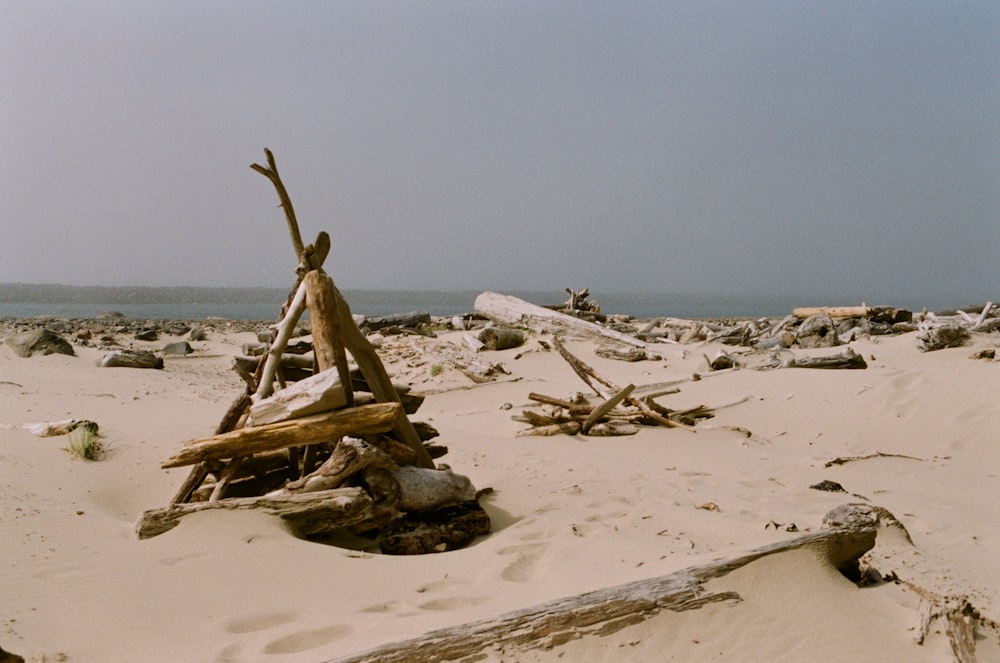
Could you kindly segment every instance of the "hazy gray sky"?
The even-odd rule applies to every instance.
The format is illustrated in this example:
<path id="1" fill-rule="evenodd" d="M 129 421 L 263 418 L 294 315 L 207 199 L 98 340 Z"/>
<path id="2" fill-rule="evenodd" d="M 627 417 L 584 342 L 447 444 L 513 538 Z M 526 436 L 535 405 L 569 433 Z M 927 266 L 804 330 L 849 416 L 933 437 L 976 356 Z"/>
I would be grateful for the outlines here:
<path id="1" fill-rule="evenodd" d="M 0 281 L 106 285 L 287 286 L 296 263 L 273 186 L 248 166 L 272 148 L 308 242 L 322 229 L 334 238 L 327 269 L 343 288 L 555 290 L 570 286 L 602 291 L 846 294 L 875 303 L 900 294 L 955 296 L 964 302 L 995 296 L 1000 285 L 1000 2 L 850 1 L 718 2 L 456 1 L 260 2 L 32 2 L 0 1 Z"/>

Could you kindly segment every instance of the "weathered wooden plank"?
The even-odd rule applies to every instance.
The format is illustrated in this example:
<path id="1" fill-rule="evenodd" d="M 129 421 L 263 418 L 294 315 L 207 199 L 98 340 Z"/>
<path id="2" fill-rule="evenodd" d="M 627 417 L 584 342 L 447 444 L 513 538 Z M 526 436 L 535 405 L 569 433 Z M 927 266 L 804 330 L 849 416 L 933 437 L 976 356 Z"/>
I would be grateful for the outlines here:
<path id="1" fill-rule="evenodd" d="M 661 577 L 638 581 L 557 600 L 483 620 L 431 632 L 410 640 L 385 645 L 365 652 L 335 659 L 326 663 L 360 663 L 365 660 L 386 663 L 480 660 L 484 651 L 493 646 L 532 648 L 548 647 L 593 633 L 607 634 L 652 616 L 662 610 L 682 611 L 719 601 L 741 601 L 740 595 L 730 591 L 708 593 L 702 584 L 769 555 L 806 547 L 816 549 L 819 555 L 839 569 L 855 561 L 874 546 L 876 535 L 874 528 L 853 529 L 831 528 L 758 548 L 747 553 L 697 566 Z"/>
<path id="2" fill-rule="evenodd" d="M 503 324 L 514 326 L 523 325 L 538 329 L 546 329 L 553 332 L 563 332 L 585 337 L 605 337 L 640 348 L 647 349 L 649 345 L 633 337 L 563 313 L 535 305 L 515 297 L 492 292 L 484 292 L 475 299 L 474 309 L 476 313 Z"/>
<path id="3" fill-rule="evenodd" d="M 240 457 L 290 447 L 335 440 L 346 435 L 359 435 L 384 432 L 391 430 L 402 413 L 402 407 L 398 402 L 364 405 L 256 427 L 239 429 L 219 435 L 187 441 L 182 450 L 162 463 L 161 467 L 165 469 L 193 464 L 204 460 Z"/>
<path id="4" fill-rule="evenodd" d="M 392 507 L 376 504 L 364 489 L 356 486 L 315 492 L 225 499 L 215 501 L 178 504 L 168 508 L 148 510 L 143 513 L 136 525 L 136 532 L 140 540 L 156 536 L 176 527 L 181 518 L 189 514 L 207 510 L 241 510 L 258 509 L 286 520 L 304 536 L 310 536 L 357 524 L 381 515 Z"/>

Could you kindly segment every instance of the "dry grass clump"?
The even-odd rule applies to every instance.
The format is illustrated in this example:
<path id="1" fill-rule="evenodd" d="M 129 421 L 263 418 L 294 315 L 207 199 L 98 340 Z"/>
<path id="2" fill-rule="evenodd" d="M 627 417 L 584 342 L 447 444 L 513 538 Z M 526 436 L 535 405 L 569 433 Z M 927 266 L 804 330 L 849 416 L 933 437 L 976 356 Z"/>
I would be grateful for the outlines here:
<path id="1" fill-rule="evenodd" d="M 97 461 L 103 457 L 105 451 L 99 436 L 97 426 L 89 422 L 84 422 L 70 430 L 67 436 L 68 442 L 67 451 L 73 455 L 84 460 Z"/>

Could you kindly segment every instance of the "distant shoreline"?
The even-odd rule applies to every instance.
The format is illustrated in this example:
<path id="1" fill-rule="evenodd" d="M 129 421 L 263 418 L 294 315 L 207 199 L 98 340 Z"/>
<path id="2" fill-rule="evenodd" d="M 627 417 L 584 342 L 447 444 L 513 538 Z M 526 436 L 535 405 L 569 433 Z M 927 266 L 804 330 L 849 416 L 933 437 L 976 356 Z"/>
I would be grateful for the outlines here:
<path id="1" fill-rule="evenodd" d="M 107 311 L 121 312 L 131 318 L 189 320 L 216 318 L 235 320 L 275 320 L 288 295 L 288 290 L 283 288 L 236 287 L 78 286 L 50 284 L 0 284 L 0 318 L 33 318 L 41 316 L 79 318 L 94 318 Z M 637 318 L 674 317 L 695 319 L 724 318 L 782 317 L 800 306 L 869 305 L 921 310 L 941 311 L 982 305 L 986 300 L 999 301 L 1000 297 L 964 301 L 956 297 L 896 297 L 892 298 L 855 296 L 825 297 L 793 295 L 678 294 L 674 293 L 604 293 L 592 289 L 591 300 L 598 302 L 603 313 L 631 315 Z M 427 311 L 432 315 L 447 316 L 471 313 L 480 290 L 411 290 L 341 289 L 354 314 L 383 315 L 412 311 Z M 540 305 L 553 305 L 563 303 L 568 295 L 563 291 L 501 291 Z"/>

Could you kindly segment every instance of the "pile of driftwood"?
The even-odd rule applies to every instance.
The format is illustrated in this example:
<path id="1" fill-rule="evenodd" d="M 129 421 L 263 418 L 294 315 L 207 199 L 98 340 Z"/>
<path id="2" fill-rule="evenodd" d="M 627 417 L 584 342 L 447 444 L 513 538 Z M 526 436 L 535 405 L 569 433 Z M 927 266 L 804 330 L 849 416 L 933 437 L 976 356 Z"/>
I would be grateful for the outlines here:
<path id="1" fill-rule="evenodd" d="M 283 206 L 299 264 L 299 276 L 267 347 L 251 370 L 239 361 L 236 366 L 248 387 L 232 404 L 213 436 L 187 441 L 179 451 L 162 463 L 162 468 L 193 467 L 167 508 L 146 511 L 137 524 L 138 537 L 147 538 L 170 530 L 185 514 L 210 509 L 260 509 L 283 518 L 298 535 L 310 538 L 329 536 L 345 528 L 371 536 L 383 553 L 402 554 L 433 552 L 459 546 L 490 530 L 490 518 L 477 502 L 477 493 L 468 478 L 434 466 L 435 447 L 424 444 L 437 434 L 429 425 L 416 426 L 408 419 L 422 401 L 392 383 L 377 353 L 353 319 L 349 307 L 322 266 L 330 245 L 328 234 L 322 231 L 314 244 L 303 246 L 291 205 L 269 150 L 265 150 L 269 167 L 251 166 L 272 180 Z M 289 343 L 301 315 L 308 309 L 313 342 L 289 350 Z M 311 349 L 310 359 L 296 352 Z"/>
<path id="2" fill-rule="evenodd" d="M 918 349 L 927 351 L 964 345 L 973 333 L 990 333 L 1000 330 L 1000 308 L 991 303 L 944 313 L 923 312 L 915 314 L 905 309 L 861 306 L 797 308 L 782 319 L 763 318 L 744 320 L 696 320 L 668 317 L 637 321 L 628 316 L 605 316 L 583 319 L 560 307 L 540 307 L 510 296 L 487 292 L 476 298 L 475 313 L 500 325 L 527 327 L 538 333 L 551 333 L 606 342 L 599 355 L 630 361 L 658 358 L 656 344 L 692 344 L 713 343 L 750 348 L 754 351 L 778 353 L 794 348 L 809 349 L 845 346 L 862 337 L 915 332 Z M 865 360 L 849 348 L 840 354 L 827 357 L 793 357 L 773 353 L 757 362 L 759 368 L 866 368 Z M 706 359 L 713 370 L 738 366 L 733 357 L 721 352 L 716 359 Z"/>
<path id="3" fill-rule="evenodd" d="M 556 336 L 552 344 L 579 377 L 599 396 L 599 402 L 591 403 L 582 394 L 570 401 L 532 392 L 528 398 L 547 409 L 541 413 L 526 409 L 512 418 L 516 421 L 531 424 L 531 428 L 519 432 L 516 436 L 565 434 L 572 435 L 580 433 L 593 436 L 623 436 L 637 433 L 640 425 L 675 427 L 691 429 L 698 420 L 715 416 L 712 409 L 702 405 L 681 411 L 672 410 L 655 402 L 655 397 L 678 392 L 676 388 L 647 392 L 640 397 L 634 394 L 636 387 L 630 384 L 623 388 L 599 374 L 591 367 L 570 352 Z"/>

